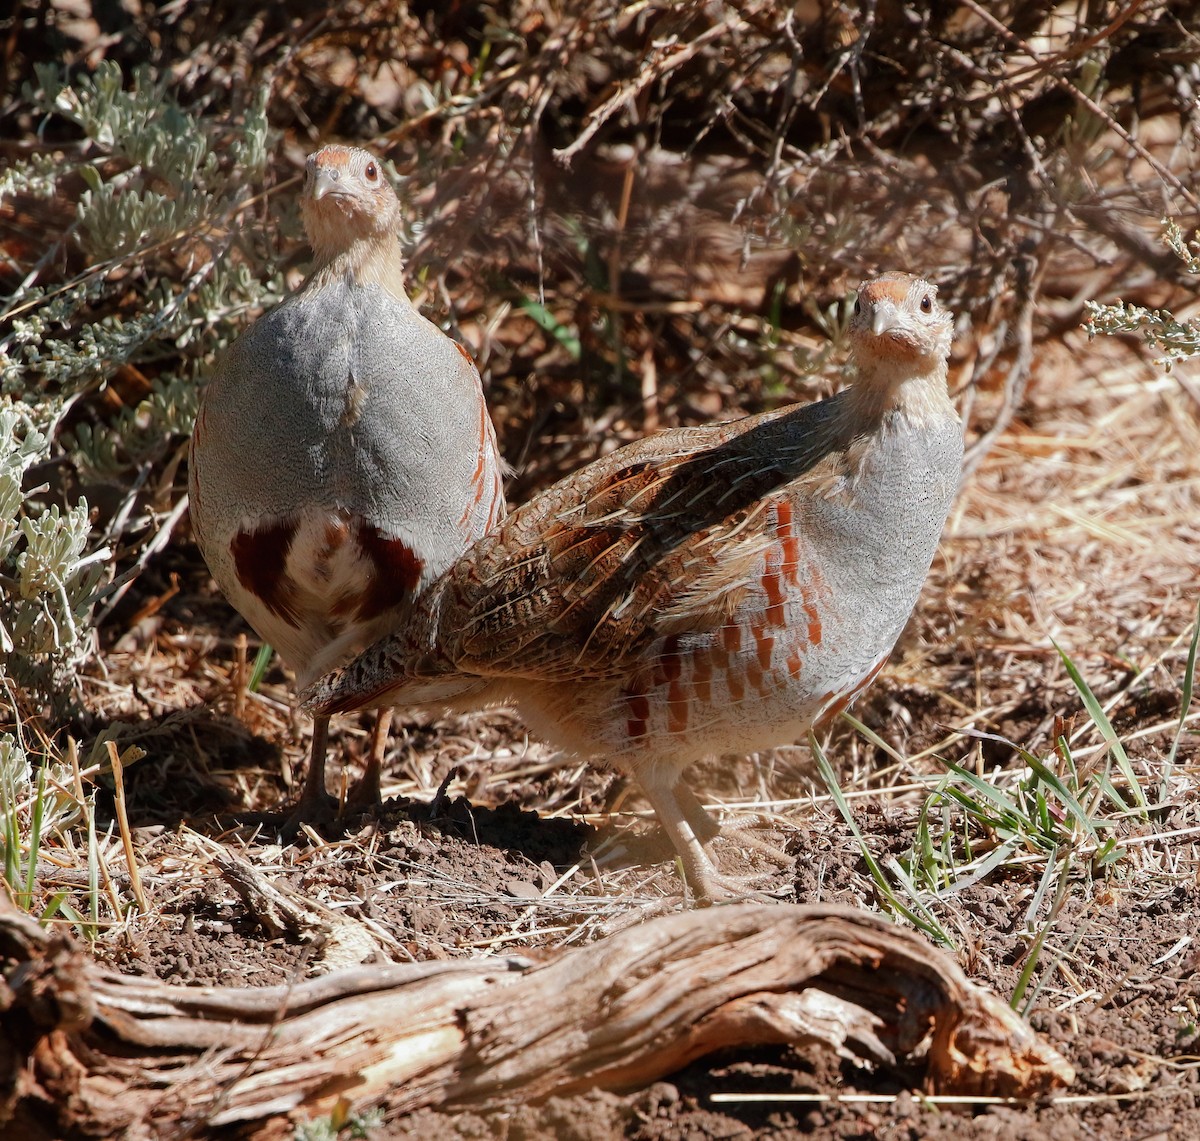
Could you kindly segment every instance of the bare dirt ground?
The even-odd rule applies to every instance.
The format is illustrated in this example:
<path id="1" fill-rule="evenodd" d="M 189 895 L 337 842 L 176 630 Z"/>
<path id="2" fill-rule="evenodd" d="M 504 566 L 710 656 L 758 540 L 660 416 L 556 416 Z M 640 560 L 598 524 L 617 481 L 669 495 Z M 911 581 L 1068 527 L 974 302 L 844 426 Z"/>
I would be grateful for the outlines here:
<path id="1" fill-rule="evenodd" d="M 1040 5 L 1012 4 L 1009 22 L 1038 45 L 1033 64 L 968 4 L 940 16 L 856 4 L 624 5 L 409 5 L 379 2 L 340 7 L 216 5 L 207 22 L 189 9 L 66 33 L 43 8 L 12 33 L 13 60 L 42 59 L 42 34 L 66 35 L 73 66 L 150 61 L 211 108 L 243 107 L 252 81 L 270 71 L 278 155 L 266 197 L 237 219 L 293 270 L 305 257 L 286 225 L 298 159 L 319 138 L 340 138 L 385 151 L 407 176 L 416 300 L 471 348 L 481 367 L 516 502 L 603 451 L 661 426 L 727 417 L 825 393 L 838 383 L 837 333 L 824 315 L 866 271 L 907 267 L 937 276 L 960 321 L 951 378 L 974 458 L 917 611 L 888 666 L 852 712 L 874 736 L 838 723 L 825 746 L 865 843 L 854 838 L 804 746 L 704 763 L 694 787 L 731 820 L 752 813 L 793 861 L 779 868 L 729 837 L 724 865 L 758 871 L 778 898 L 897 912 L 871 875 L 863 848 L 883 866 L 896 899 L 928 909 L 970 976 L 1017 1005 L 1076 1068 L 1075 1085 L 1044 1103 L 933 1105 L 897 1076 L 860 1070 L 825 1053 L 769 1046 L 705 1058 L 647 1088 L 511 1103 L 487 1113 L 385 1110 L 367 1137 L 532 1138 L 1187 1138 L 1200 1136 L 1200 799 L 1200 711 L 1185 708 L 1185 673 L 1200 593 L 1200 371 L 1185 362 L 1166 374 L 1137 339 L 1086 338 L 1082 300 L 1126 298 L 1194 313 L 1194 284 L 1157 240 L 1158 215 L 1183 201 L 1111 125 L 1088 119 L 1051 79 L 1105 44 L 1105 107 L 1194 189 L 1194 114 L 1179 94 L 1198 57 L 1191 5 L 1155 4 L 1089 25 Z M 185 985 L 273 985 L 361 963 L 556 954 L 681 904 L 682 886 L 647 807 L 624 778 L 554 755 L 502 709 L 453 720 L 399 712 L 387 760 L 383 811 L 291 842 L 222 822 L 230 813 L 274 807 L 298 788 L 311 730 L 277 661 L 254 693 L 245 681 L 259 641 L 216 592 L 181 515 L 185 438 L 164 429 L 161 448 L 136 468 L 145 530 L 118 536 L 115 573 L 140 561 L 141 575 L 96 630 L 94 652 L 77 678 L 82 710 L 55 723 L 32 699 L 13 703 L 13 718 L 58 761 L 73 737 L 85 762 L 104 759 L 103 738 L 146 751 L 123 777 L 147 911 L 133 909 L 108 773 L 95 788 L 102 905 L 90 954 L 122 971 Z M 183 350 L 159 344 L 82 394 L 71 424 L 104 422 L 143 397 Z M 61 191 L 50 203 L 4 203 L 5 279 L 13 289 L 41 256 L 35 237 L 69 228 L 73 202 Z M 87 837 L 77 823 L 51 838 L 32 913 L 60 891 L 86 917 Z M 284 922 L 238 891 L 215 857 L 250 864 L 295 904 Z M 369 720 L 346 718 L 334 725 L 330 779 L 357 777 Z M 80 475 L 100 528 L 134 500 L 132 470 L 119 479 Z M 1095 693 L 1129 759 L 1126 771 L 1063 664 L 1057 642 Z M 31 149 L 40 121 L 12 91 L 15 155 Z M 95 152 L 59 125 L 39 145 L 71 161 Z M 1080 795 L 1079 814 L 1030 763 L 1030 756 Z M 145 283 L 118 275 L 116 309 L 124 314 Z M 994 803 L 960 775 L 945 789 L 949 762 L 998 791 Z M 277 1121 L 264 1136 L 292 1136 L 298 1123 Z M 569 168 L 549 153 L 579 144 Z"/>

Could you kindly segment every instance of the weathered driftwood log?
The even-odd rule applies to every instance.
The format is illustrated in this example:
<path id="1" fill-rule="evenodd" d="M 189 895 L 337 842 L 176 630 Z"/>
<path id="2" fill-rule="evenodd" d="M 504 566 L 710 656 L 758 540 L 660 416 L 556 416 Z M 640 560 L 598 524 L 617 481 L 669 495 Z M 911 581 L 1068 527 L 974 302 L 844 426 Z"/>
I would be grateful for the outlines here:
<path id="1" fill-rule="evenodd" d="M 919 1065 L 931 1090 L 968 1094 L 1033 1095 L 1071 1081 L 1071 1068 L 1004 1004 L 966 979 L 957 966 L 919 937 L 868 913 L 839 908 L 750 904 L 671 914 L 537 964 L 520 958 L 350 969 L 292 986 L 253 989 L 176 986 L 110 972 L 61 937 L 49 935 L 0 898 L 0 950 L 7 980 L 0 991 L 0 1120 L 40 1121 L 67 1135 L 153 1137 L 191 1126 L 262 1122 L 281 1114 L 325 1114 L 340 1097 L 366 1100 L 384 1093 L 399 1107 L 478 1107 L 599 1087 L 628 1088 L 645 1084 L 716 1048 L 757 1043 L 822 1042 L 849 1056 L 885 1066 Z"/>

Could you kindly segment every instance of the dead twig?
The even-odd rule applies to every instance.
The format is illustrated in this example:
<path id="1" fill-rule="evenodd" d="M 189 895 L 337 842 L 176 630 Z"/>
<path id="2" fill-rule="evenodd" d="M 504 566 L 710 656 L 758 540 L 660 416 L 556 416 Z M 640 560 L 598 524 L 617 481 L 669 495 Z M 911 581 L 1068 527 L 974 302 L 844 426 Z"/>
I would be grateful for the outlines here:
<path id="1" fill-rule="evenodd" d="M 1012 324 L 1012 333 L 1016 341 L 1016 353 L 1005 375 L 1002 405 L 993 422 L 964 452 L 962 480 L 966 482 L 999 438 L 1007 429 L 1020 406 L 1028 383 L 1033 361 L 1033 316 L 1044 266 L 1039 264 L 1033 254 L 1015 259 L 1015 312 Z M 984 366 L 989 367 L 993 358 L 989 355 Z"/>

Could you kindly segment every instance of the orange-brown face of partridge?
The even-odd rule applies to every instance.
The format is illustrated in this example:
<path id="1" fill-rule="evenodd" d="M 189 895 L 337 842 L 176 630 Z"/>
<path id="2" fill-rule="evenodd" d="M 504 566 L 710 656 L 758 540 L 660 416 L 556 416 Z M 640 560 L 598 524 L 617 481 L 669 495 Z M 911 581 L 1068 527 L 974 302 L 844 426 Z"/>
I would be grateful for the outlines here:
<path id="1" fill-rule="evenodd" d="M 849 330 L 860 372 L 870 372 L 873 368 L 920 369 L 949 355 L 953 325 L 951 314 L 938 303 L 936 287 L 927 281 L 906 273 L 892 272 L 880 276 L 860 286 Z"/>
<path id="2" fill-rule="evenodd" d="M 383 240 L 396 236 L 401 220 L 400 203 L 378 160 L 367 151 L 336 145 L 329 145 L 307 157 L 305 182 L 300 204 L 306 234 L 320 264 L 344 251 L 357 241 Z"/>

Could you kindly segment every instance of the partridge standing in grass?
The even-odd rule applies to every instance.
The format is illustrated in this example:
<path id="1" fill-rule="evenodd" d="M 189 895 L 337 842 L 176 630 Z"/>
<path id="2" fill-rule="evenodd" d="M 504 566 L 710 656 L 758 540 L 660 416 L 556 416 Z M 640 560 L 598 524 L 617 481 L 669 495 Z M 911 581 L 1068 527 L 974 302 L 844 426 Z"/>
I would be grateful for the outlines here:
<path id="1" fill-rule="evenodd" d="M 190 506 L 197 540 L 214 578 L 231 602 L 306 684 L 385 633 L 403 628 L 414 597 L 505 515 L 500 458 L 477 370 L 465 350 L 418 313 L 405 292 L 399 235 L 401 206 L 378 161 L 364 150 L 329 145 L 308 157 L 301 205 L 305 231 L 315 257 L 312 271 L 299 290 L 249 328 L 226 352 L 202 397 L 190 452 Z M 324 780 L 328 715 L 316 715 L 308 779 L 292 820 L 321 818 L 330 811 Z M 390 707 L 378 717 L 367 768 L 354 800 L 376 802 Z"/>
<path id="2" fill-rule="evenodd" d="M 410 623 L 310 689 L 304 700 L 321 715 L 387 703 L 461 707 L 512 703 L 536 732 L 566 751 L 627 769 L 636 777 L 679 854 L 687 879 L 700 899 L 715 899 L 729 890 L 707 851 L 720 829 L 680 777 L 689 763 L 705 755 L 749 752 L 795 740 L 848 705 L 879 672 L 912 612 L 959 483 L 962 428 L 946 389 L 952 322 L 929 281 L 891 272 L 861 286 L 849 330 L 856 382 L 830 399 L 708 427 L 675 429 L 623 447 L 549 488 L 476 543 L 420 600 Z"/>

